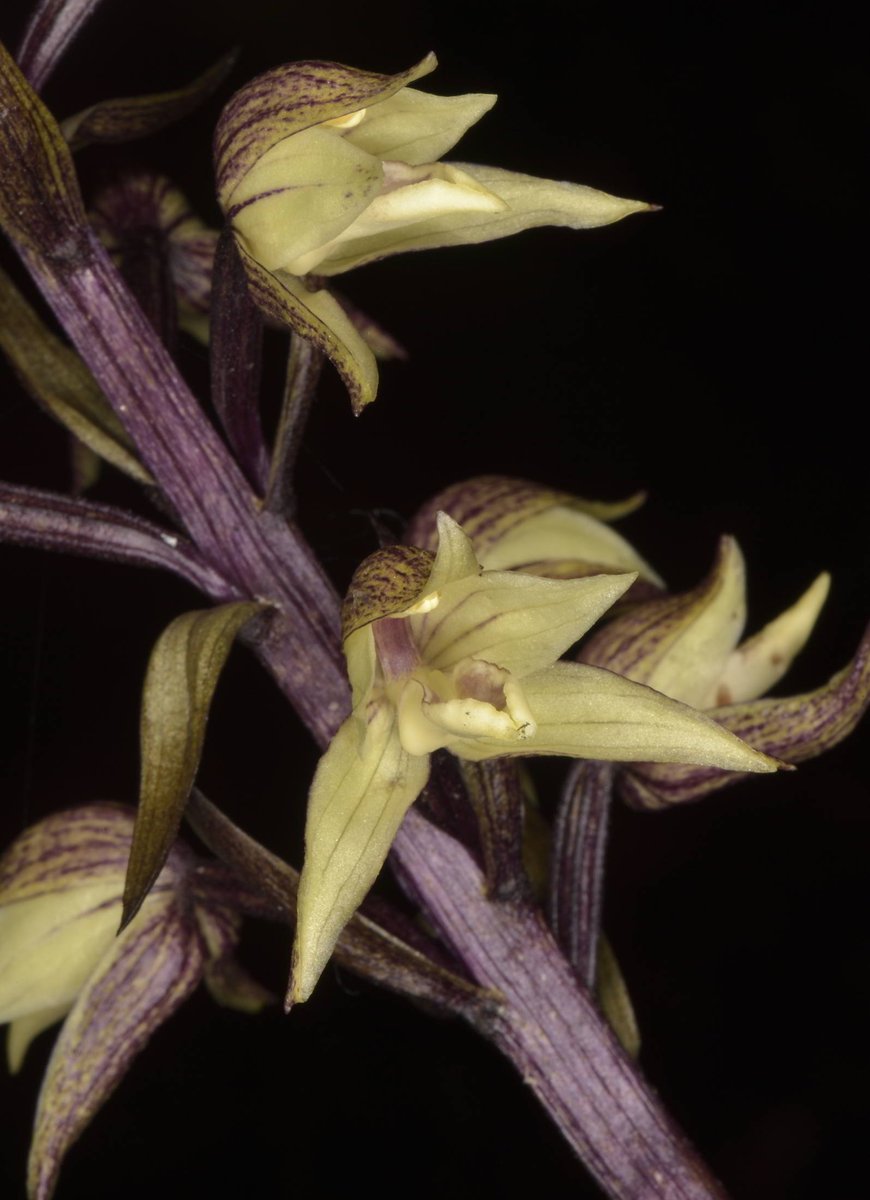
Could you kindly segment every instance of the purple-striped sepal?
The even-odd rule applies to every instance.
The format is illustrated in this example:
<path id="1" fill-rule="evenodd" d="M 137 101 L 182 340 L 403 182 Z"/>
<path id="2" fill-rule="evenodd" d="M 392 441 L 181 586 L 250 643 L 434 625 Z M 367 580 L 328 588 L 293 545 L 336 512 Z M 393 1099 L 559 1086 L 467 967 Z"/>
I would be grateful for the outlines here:
<path id="1" fill-rule="evenodd" d="M 821 574 L 794 604 L 752 637 L 741 641 L 746 615 L 745 565 L 735 539 L 723 536 L 711 572 L 694 590 L 642 603 L 595 633 L 578 655 L 582 662 L 608 669 L 696 707 L 760 751 L 791 766 L 826 751 L 850 733 L 870 703 L 870 633 L 866 634 L 852 662 L 817 691 L 781 698 L 762 698 L 781 678 L 808 639 L 827 595 L 830 581 L 826 572 Z M 739 772 L 678 764 L 635 763 L 621 771 L 618 787 L 624 798 L 637 807 L 654 808 L 697 799 L 743 777 Z"/>
<path id="2" fill-rule="evenodd" d="M 449 514 L 470 538 L 476 557 L 486 570 L 511 570 L 557 579 L 580 578 L 593 575 L 637 572 L 638 578 L 626 595 L 634 602 L 658 594 L 663 586 L 660 576 L 610 524 L 636 510 L 645 500 L 643 492 L 615 502 L 590 501 L 538 483 L 508 476 L 484 475 L 453 484 L 425 503 L 411 520 L 404 538 L 409 544 L 433 550 L 437 547 L 437 517 L 440 510 Z"/>
<path id="3" fill-rule="evenodd" d="M 217 890 L 201 886 L 201 860 L 178 842 L 137 917 L 117 936 L 134 813 L 131 809 L 111 804 L 92 804 L 52 815 L 25 831 L 0 860 L 0 1022 L 9 1022 L 7 1049 L 10 1067 L 17 1070 L 32 1039 L 54 1022 L 66 1017 L 47 1067 L 38 1103 L 28 1169 L 29 1200 L 49 1200 L 65 1154 L 119 1082 L 150 1037 L 207 974 L 230 975 L 227 965 L 237 940 L 239 919 Z"/>

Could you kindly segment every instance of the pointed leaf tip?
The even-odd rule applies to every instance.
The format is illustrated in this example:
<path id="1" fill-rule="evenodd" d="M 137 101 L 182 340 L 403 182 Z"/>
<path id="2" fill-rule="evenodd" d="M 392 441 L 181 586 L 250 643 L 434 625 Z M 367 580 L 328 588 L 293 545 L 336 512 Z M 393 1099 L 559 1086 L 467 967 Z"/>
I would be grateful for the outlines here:
<path id="1" fill-rule="evenodd" d="M 121 930 L 125 929 L 135 915 L 160 872 L 172 845 L 198 768 L 210 706 L 217 682 L 236 634 L 249 619 L 266 606 L 246 601 L 226 604 L 213 609 L 187 613 L 175 619 L 158 639 L 149 662 L 143 693 L 140 736 L 142 758 L 139 805 L 135 823 L 124 891 Z"/>

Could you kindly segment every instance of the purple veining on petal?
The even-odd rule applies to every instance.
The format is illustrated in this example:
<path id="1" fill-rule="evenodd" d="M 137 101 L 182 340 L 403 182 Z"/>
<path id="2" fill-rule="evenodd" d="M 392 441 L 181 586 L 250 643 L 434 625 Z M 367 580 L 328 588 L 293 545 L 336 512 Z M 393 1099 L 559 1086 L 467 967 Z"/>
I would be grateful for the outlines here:
<path id="1" fill-rule="evenodd" d="M 850 664 L 831 678 L 826 685 L 810 693 L 784 698 L 767 698 L 710 710 L 708 715 L 755 748 L 793 765 L 830 750 L 851 733 L 870 705 L 870 630 L 869 626 Z M 745 778 L 744 774 L 707 767 L 643 763 L 624 768 L 619 775 L 619 792 L 630 805 L 643 808 L 659 808 L 695 800 Z"/>
<path id="2" fill-rule="evenodd" d="M 392 77 L 346 67 L 339 64 L 311 60 L 284 65 L 270 70 L 255 78 L 232 97 L 222 112 L 215 131 L 214 154 L 219 196 L 225 204 L 240 181 L 265 149 L 310 126 L 343 116 L 386 99 L 422 73 L 420 64 Z"/>
<path id="3" fill-rule="evenodd" d="M 116 941 L 79 996 L 63 1026 L 49 1062 L 39 1099 L 28 1170 L 28 1181 L 32 1200 L 50 1200 L 64 1155 L 116 1087 L 151 1036 L 191 992 L 202 975 L 203 945 L 182 905 L 160 899 L 143 918 Z"/>
<path id="4" fill-rule="evenodd" d="M 110 803 L 93 803 L 51 814 L 23 832 L 0 859 L 0 903 L 10 903 L 35 896 L 86 885 L 116 876 L 119 884 L 119 897 L 129 853 L 135 813 L 131 807 Z M 159 884 L 161 890 L 175 885 L 194 865 L 192 853 L 179 841 L 173 848 Z"/>

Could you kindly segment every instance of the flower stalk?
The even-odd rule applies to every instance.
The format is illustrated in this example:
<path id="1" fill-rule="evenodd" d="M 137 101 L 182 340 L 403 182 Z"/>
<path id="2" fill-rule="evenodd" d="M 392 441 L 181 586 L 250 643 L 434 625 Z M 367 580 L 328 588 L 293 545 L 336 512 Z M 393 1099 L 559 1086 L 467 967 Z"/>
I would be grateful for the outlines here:
<path id="1" fill-rule="evenodd" d="M 0 183 L 0 220 L 37 284 L 130 435 L 141 458 L 182 523 L 202 563 L 201 580 L 209 595 L 267 601 L 276 611 L 267 627 L 251 635 L 256 650 L 321 747 L 326 747 L 350 712 L 350 694 L 339 649 L 339 601 L 298 529 L 260 508 L 244 475 L 208 421 L 85 220 L 66 146 L 51 117 L 28 87 L 9 56 L 0 49 L 0 106 L 7 115 L 1 142 L 8 168 Z M 487 891 L 481 871 L 465 848 L 418 812 L 408 813 L 392 847 L 398 869 L 432 925 L 477 986 L 500 996 L 494 1016 L 478 1025 L 509 1058 L 604 1189 L 613 1197 L 694 1200 L 723 1196 L 723 1192 L 671 1122 L 598 1011 L 528 897 Z M 40 544 L 35 526 L 27 537 Z"/>

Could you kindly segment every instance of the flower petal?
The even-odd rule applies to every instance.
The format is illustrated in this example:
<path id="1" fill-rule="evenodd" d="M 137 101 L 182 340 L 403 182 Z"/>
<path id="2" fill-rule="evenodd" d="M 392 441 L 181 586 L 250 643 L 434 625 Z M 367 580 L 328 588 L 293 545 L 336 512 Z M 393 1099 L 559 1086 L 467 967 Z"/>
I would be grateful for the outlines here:
<path id="1" fill-rule="evenodd" d="M 512 235 L 530 228 L 549 225 L 586 229 L 613 223 L 633 213 L 653 210 L 655 206 L 642 202 L 618 198 L 586 186 L 541 179 L 496 168 L 464 163 L 451 163 L 502 200 L 506 207 L 499 211 L 446 213 L 395 231 L 388 246 L 377 236 L 349 240 L 339 247 L 321 267 L 322 274 L 334 275 L 398 252 L 478 243 Z"/>
<path id="2" fill-rule="evenodd" d="M 269 270 L 283 269 L 294 275 L 304 275 L 320 261 L 309 253 L 327 244 L 355 221 L 381 191 L 385 175 L 380 161 L 363 152 L 330 129 L 310 128 L 276 144 L 259 159 L 234 191 L 226 212 L 236 232 L 243 237 L 252 255 Z"/>
<path id="3" fill-rule="evenodd" d="M 121 878 L 117 875 L 107 880 L 35 897 L 4 906 L 0 910 L 0 1023 L 14 1020 L 36 1010 L 70 1006 L 98 961 L 113 943 L 120 914 Z"/>
<path id="4" fill-rule="evenodd" d="M 869 627 L 852 661 L 823 687 L 813 692 L 792 697 L 761 699 L 713 710 L 716 721 L 759 749 L 793 765 L 815 757 L 833 747 L 852 732 L 870 704 L 870 631 Z M 636 807 L 657 808 L 695 800 L 738 781 L 743 774 L 672 765 L 668 767 L 643 764 L 623 774 L 620 781 L 620 790 L 626 801 Z"/>
<path id="5" fill-rule="evenodd" d="M 633 511 L 644 499 L 642 492 L 614 504 L 584 500 L 526 480 L 494 475 L 476 477 L 445 489 L 421 508 L 409 524 L 405 537 L 409 543 L 432 549 L 437 541 L 437 515 L 442 510 L 460 524 L 471 540 L 476 557 L 486 570 L 517 570 L 541 577 L 567 579 L 614 572 L 637 571 L 640 577 L 629 594 L 636 601 L 653 597 L 663 581 L 623 537 L 604 524 Z"/>
<path id="6" fill-rule="evenodd" d="M 220 203 L 227 209 L 235 188 L 256 163 L 272 146 L 313 126 L 339 119 L 386 100 L 403 87 L 435 69 L 438 62 L 432 53 L 409 70 L 390 76 L 367 72 L 329 62 L 303 61 L 277 67 L 255 78 L 232 97 L 221 114 L 215 133 L 215 163 Z"/>
<path id="7" fill-rule="evenodd" d="M 496 475 L 482 475 L 451 485 L 424 504 L 410 522 L 406 532 L 406 540 L 411 544 L 434 550 L 437 542 L 437 514 L 443 510 L 464 528 L 482 562 L 487 559 L 494 549 L 516 526 L 557 506 L 568 506 L 603 522 L 614 521 L 636 510 L 645 501 L 644 493 L 638 493 L 622 501 L 612 503 L 586 500 L 525 479 Z"/>
<path id="8" fill-rule="evenodd" d="M 437 548 L 431 571 L 421 594 L 427 595 L 455 582 L 466 579 L 476 579 L 480 576 L 481 568 L 476 556 L 472 543 L 465 530 L 447 513 L 439 512 L 436 519 L 437 535 Z"/>
<path id="9" fill-rule="evenodd" d="M 362 121 L 345 135 L 347 140 L 375 157 L 415 165 L 434 162 L 449 152 L 471 126 L 477 123 L 495 104 L 497 96 L 490 94 L 467 94 L 449 97 L 434 95 L 406 87 L 380 103 L 368 107 Z"/>
<path id="10" fill-rule="evenodd" d="M 151 1035 L 193 990 L 202 972 L 202 948 L 183 904 L 161 896 L 149 902 L 137 921 L 113 942 L 99 967 L 91 976 L 66 1019 L 51 1056 L 40 1093 L 28 1166 L 28 1194 L 32 1200 L 50 1200 L 64 1155 L 120 1081 Z"/>
<path id="11" fill-rule="evenodd" d="M 463 658 L 474 657 L 491 662 L 520 678 L 557 660 L 627 589 L 636 577 L 632 575 L 603 575 L 585 579 L 549 580 L 514 572 L 485 572 L 478 577 L 461 579 L 440 589 L 438 605 L 427 612 L 409 617 L 422 660 L 433 669 L 448 670 Z"/>
<path id="12" fill-rule="evenodd" d="M 52 814 L 25 830 L 0 858 L 0 905 L 9 906 L 32 898 L 60 892 L 66 896 L 72 890 L 106 882 L 113 878 L 120 895 L 135 815 L 130 808 L 112 804 L 90 804 Z M 174 855 L 170 864 L 180 866 L 179 860 Z"/>
<path id="13" fill-rule="evenodd" d="M 291 329 L 301 337 L 311 342 L 329 358 L 340 374 L 348 391 L 354 412 L 358 415 L 377 395 L 378 373 L 375 357 L 340 304 L 326 289 L 312 290 L 301 280 L 284 272 L 273 273 L 261 265 L 238 239 L 237 244 L 247 275 L 252 297 L 260 309 L 274 321 Z"/>
<path id="14" fill-rule="evenodd" d="M 728 659 L 717 689 L 716 706 L 728 705 L 762 696 L 784 675 L 793 660 L 806 643 L 828 594 L 831 576 L 823 572 L 795 604 L 732 652 Z"/>
<path id="15" fill-rule="evenodd" d="M 581 653 L 582 662 L 603 667 L 698 708 L 713 707 L 720 677 L 745 623 L 745 572 L 742 554 L 733 538 L 725 537 L 720 540 L 718 555 L 710 574 L 697 588 L 682 594 L 649 601 L 610 623 L 590 640 Z"/>
<path id="16" fill-rule="evenodd" d="M 568 663 L 559 663 L 524 678 L 523 691 L 537 728 L 514 753 L 560 755 L 615 761 L 693 762 L 745 771 L 772 772 L 779 764 L 750 747 L 704 715 L 649 688 L 605 670 Z M 460 756 L 478 760 L 505 752 L 504 744 L 480 739 L 478 743 L 450 744 L 450 748 Z"/>
<path id="17" fill-rule="evenodd" d="M 407 755 L 398 739 L 396 710 L 384 704 L 375 711 L 360 746 L 360 723 L 352 716 L 341 727 L 320 762 L 310 791 L 306 832 L 306 855 L 299 885 L 296 937 L 289 1002 L 300 1002 L 309 997 L 332 952 L 338 936 L 371 887 L 386 858 L 395 835 L 407 810 L 425 786 L 429 772 L 428 758 Z"/>

